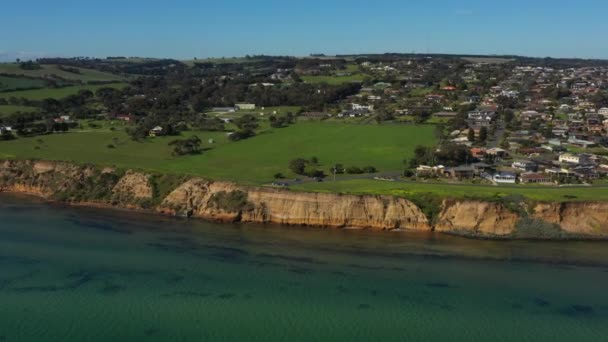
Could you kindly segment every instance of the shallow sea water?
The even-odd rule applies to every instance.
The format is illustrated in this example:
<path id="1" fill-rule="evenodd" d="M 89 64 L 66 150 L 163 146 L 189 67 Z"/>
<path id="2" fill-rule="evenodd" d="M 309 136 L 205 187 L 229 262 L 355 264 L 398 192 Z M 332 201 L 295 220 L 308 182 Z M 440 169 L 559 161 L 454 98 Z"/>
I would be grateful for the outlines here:
<path id="1" fill-rule="evenodd" d="M 335 341 L 377 340 L 390 341 L 599 341 L 608 340 L 608 242 L 518 242 L 478 241 L 427 233 L 380 232 L 253 225 L 224 225 L 107 210 L 66 207 L 20 196 L 0 194 L 0 341 L 201 341 L 205 340 L 266 341 L 270 340 Z"/>

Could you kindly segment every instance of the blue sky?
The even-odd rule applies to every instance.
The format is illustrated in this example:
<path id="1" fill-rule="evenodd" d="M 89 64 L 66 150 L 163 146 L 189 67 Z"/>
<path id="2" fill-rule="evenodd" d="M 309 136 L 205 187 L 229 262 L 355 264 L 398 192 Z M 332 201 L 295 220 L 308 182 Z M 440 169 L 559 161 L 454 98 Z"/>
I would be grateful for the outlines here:
<path id="1" fill-rule="evenodd" d="M 602 0 L 508 0 L 465 0 L 459 1 L 437 0 L 373 0 L 224 0 L 220 1 L 168 0 L 75 1 L 63 0 L 19 0 L 3 2 L 0 14 L 0 55 L 7 59 L 16 56 L 106 56 L 110 55 L 182 58 L 236 56 L 251 54 L 305 55 L 317 52 L 329 54 L 401 52 L 467 53 L 472 54 L 515 54 L 533 56 L 608 58 L 608 46 L 603 38 L 608 36 L 608 1 Z"/>

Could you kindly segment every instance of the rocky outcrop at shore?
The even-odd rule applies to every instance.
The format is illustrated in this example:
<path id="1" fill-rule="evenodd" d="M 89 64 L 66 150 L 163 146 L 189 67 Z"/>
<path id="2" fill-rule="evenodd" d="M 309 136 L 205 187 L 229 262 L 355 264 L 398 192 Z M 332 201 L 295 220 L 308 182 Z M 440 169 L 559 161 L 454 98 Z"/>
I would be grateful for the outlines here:
<path id="1" fill-rule="evenodd" d="M 285 189 L 240 186 L 232 183 L 166 175 L 158 176 L 130 170 L 122 171 L 111 168 L 100 168 L 90 165 L 77 165 L 65 162 L 7 160 L 0 162 L 0 191 L 25 193 L 70 203 L 86 203 L 123 208 L 143 209 L 169 215 L 193 217 L 226 222 L 247 222 L 324 227 L 348 227 L 381 230 L 401 229 L 406 230 L 429 231 L 480 237 L 516 238 L 526 222 L 532 224 L 534 229 L 527 230 L 525 237 L 547 238 L 540 229 L 555 229 L 560 233 L 579 238 L 608 238 L 608 203 L 537 203 L 514 208 L 498 201 L 481 201 L 444 199 L 435 217 L 427 217 L 421 208 L 408 199 L 388 196 L 293 192 Z"/>

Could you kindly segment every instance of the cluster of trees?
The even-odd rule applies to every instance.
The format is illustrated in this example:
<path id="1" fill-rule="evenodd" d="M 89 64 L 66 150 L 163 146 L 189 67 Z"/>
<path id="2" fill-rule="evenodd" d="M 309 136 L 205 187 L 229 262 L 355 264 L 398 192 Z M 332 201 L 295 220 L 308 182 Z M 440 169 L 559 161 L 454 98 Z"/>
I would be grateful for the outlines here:
<path id="1" fill-rule="evenodd" d="M 415 168 L 419 165 L 426 165 L 433 166 L 437 165 L 452 166 L 457 166 L 472 161 L 472 157 L 469 148 L 465 146 L 451 143 L 446 143 L 437 148 L 418 145 L 414 151 L 414 157 L 404 163 L 411 168 Z"/>
<path id="2" fill-rule="evenodd" d="M 22 70 L 38 70 L 42 68 L 42 67 L 40 64 L 30 60 L 30 61 L 21 62 L 19 65 Z"/>
<path id="3" fill-rule="evenodd" d="M 353 166 L 345 167 L 341 164 L 337 164 L 331 168 L 330 171 L 333 174 L 345 174 L 343 173 L 350 174 L 362 174 L 367 173 L 369 174 L 378 172 L 378 170 L 373 166 L 367 166 L 360 168 L 362 167 Z"/>
<path id="4" fill-rule="evenodd" d="M 173 146 L 173 150 L 172 154 L 175 156 L 179 156 L 197 154 L 201 153 L 201 139 L 197 136 L 193 136 L 186 139 L 177 139 L 170 142 L 169 145 Z"/>
<path id="5" fill-rule="evenodd" d="M 75 74 L 81 74 L 81 73 L 80 69 L 72 67 L 60 65 L 59 64 L 58 69 L 59 69 L 63 71 Z"/>
<path id="6" fill-rule="evenodd" d="M 285 116 L 281 116 L 271 115 L 269 118 L 269 120 L 271 127 L 276 128 L 280 128 L 285 127 L 291 124 L 295 121 L 295 116 L 290 112 L 288 112 Z"/>
<path id="7" fill-rule="evenodd" d="M 252 87 L 252 80 L 246 79 L 240 79 L 228 81 L 216 79 L 206 81 L 205 85 L 191 89 L 192 94 L 190 100 L 193 108 L 199 112 L 211 107 L 229 106 L 239 102 L 255 103 L 260 106 L 301 106 L 309 110 L 322 110 L 326 104 L 336 102 L 348 96 L 358 93 L 361 86 L 355 83 L 351 83 L 339 85 L 296 83 L 286 86 L 281 85 L 267 86 L 259 84 Z"/>
<path id="8" fill-rule="evenodd" d="M 165 120 L 165 118 L 156 116 L 148 116 L 141 119 L 134 125 L 126 128 L 127 134 L 134 140 L 138 141 L 146 138 L 149 134 L 150 130 L 158 126 L 162 127 L 162 135 L 171 136 L 175 136 L 179 134 L 188 127 L 182 122 L 176 122 L 173 120 Z"/>
<path id="9" fill-rule="evenodd" d="M 318 169 L 319 161 L 315 156 L 309 159 L 299 158 L 294 159 L 289 162 L 289 169 L 294 173 L 298 175 L 304 175 L 310 177 L 322 179 L 326 176 L 323 170 Z"/>
<path id="10" fill-rule="evenodd" d="M 204 114 L 202 114 L 193 120 L 193 127 L 199 130 L 206 131 L 225 131 L 225 127 L 224 123 L 221 119 Z"/>
<path id="11" fill-rule="evenodd" d="M 467 137 L 468 141 L 473 142 L 477 142 L 482 143 L 486 141 L 488 137 L 488 128 L 486 127 L 481 127 L 479 131 L 479 135 L 477 138 L 473 128 L 469 128 L 467 135 Z"/>
<path id="12" fill-rule="evenodd" d="M 259 126 L 259 121 L 254 115 L 250 114 L 246 114 L 232 121 L 239 129 L 239 130 L 230 134 L 229 139 L 233 141 L 237 141 L 246 139 L 255 136 L 255 131 Z"/>

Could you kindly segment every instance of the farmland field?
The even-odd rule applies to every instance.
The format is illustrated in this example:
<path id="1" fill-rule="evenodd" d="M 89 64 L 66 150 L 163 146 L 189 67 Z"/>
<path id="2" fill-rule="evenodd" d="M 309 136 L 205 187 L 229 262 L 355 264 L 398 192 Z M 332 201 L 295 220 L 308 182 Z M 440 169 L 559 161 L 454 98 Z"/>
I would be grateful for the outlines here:
<path id="1" fill-rule="evenodd" d="M 38 108 L 34 107 L 15 105 L 0 105 L 0 118 L 4 116 L 12 114 L 18 112 L 37 112 Z"/>
<path id="2" fill-rule="evenodd" d="M 364 77 L 365 76 L 358 74 L 347 76 L 302 76 L 301 79 L 308 83 L 326 83 L 332 85 L 354 82 L 359 82 L 363 81 Z"/>
<path id="3" fill-rule="evenodd" d="M 573 201 L 582 200 L 595 201 L 608 200 L 608 187 L 582 187 L 526 186 L 503 186 L 433 183 L 416 183 L 392 182 L 367 179 L 358 179 L 356 180 L 347 180 L 334 182 L 310 183 L 297 186 L 297 190 L 359 194 L 378 194 L 398 196 L 412 198 L 429 193 L 440 197 L 464 199 L 464 198 L 485 199 L 499 198 L 511 195 L 521 195 L 533 200 L 546 201 Z"/>
<path id="4" fill-rule="evenodd" d="M 210 150 L 194 156 L 173 157 L 167 144 L 176 137 L 150 138 L 143 142 L 131 142 L 122 128 L 111 131 L 105 130 L 59 134 L 30 138 L 20 138 L 14 141 L 0 142 L 0 158 L 34 158 L 72 161 L 82 163 L 86 162 L 183 174 L 189 174 L 209 177 L 214 179 L 231 180 L 249 184 L 259 184 L 271 181 L 274 174 L 280 172 L 288 176 L 295 176 L 288 171 L 288 164 L 291 159 L 317 157 L 320 162 L 319 168 L 327 172 L 333 163 L 341 163 L 346 166 L 364 166 L 371 165 L 382 171 L 398 170 L 402 169 L 402 160 L 412 156 L 414 147 L 418 144 L 434 144 L 433 126 L 406 126 L 354 125 L 311 123 L 299 123 L 290 127 L 279 129 L 269 129 L 250 139 L 237 142 L 229 142 L 225 132 L 186 132 L 181 135 L 185 137 L 195 134 L 203 141 L 202 147 Z M 209 144 L 209 139 L 213 139 L 215 143 Z M 116 148 L 108 148 L 111 143 Z"/>
<path id="5" fill-rule="evenodd" d="M 120 76 L 92 69 L 77 68 L 81 73 L 74 73 L 62 70 L 56 65 L 42 65 L 42 68 L 38 70 L 22 70 L 19 65 L 14 63 L 4 63 L 0 65 L 0 74 L 24 75 L 31 77 L 54 78 L 58 77 L 66 80 L 87 82 L 92 81 L 121 81 L 125 79 Z"/>
<path id="6" fill-rule="evenodd" d="M 21 89 L 42 88 L 46 86 L 46 82 L 42 80 L 25 78 L 23 77 L 16 77 L 0 76 L 0 91 L 8 91 Z"/>
<path id="7" fill-rule="evenodd" d="M 0 98 L 11 98 L 9 97 L 25 98 L 31 100 L 42 100 L 48 98 L 54 98 L 58 99 L 66 97 L 70 95 L 76 94 L 81 90 L 89 90 L 93 92 L 102 87 L 111 87 L 118 88 L 126 86 L 126 83 L 110 83 L 112 84 L 94 85 L 71 86 L 60 88 L 47 88 L 31 90 L 16 91 L 0 93 Z"/>

